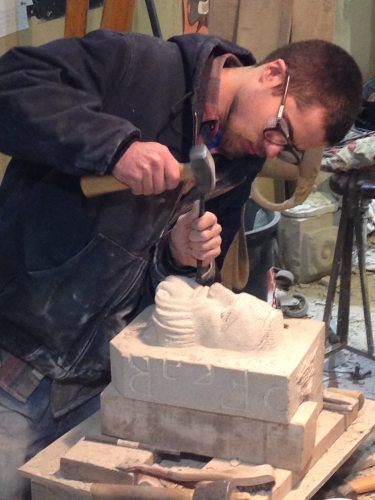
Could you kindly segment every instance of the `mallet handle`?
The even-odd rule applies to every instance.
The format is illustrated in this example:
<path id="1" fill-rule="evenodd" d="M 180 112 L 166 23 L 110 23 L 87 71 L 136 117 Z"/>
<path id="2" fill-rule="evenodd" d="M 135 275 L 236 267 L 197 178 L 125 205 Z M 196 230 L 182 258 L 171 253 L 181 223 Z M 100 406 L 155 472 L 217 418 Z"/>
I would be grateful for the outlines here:
<path id="1" fill-rule="evenodd" d="M 82 177 L 80 182 L 82 190 L 85 196 L 89 198 L 96 196 L 125 190 L 130 189 L 128 185 L 118 180 L 112 175 L 106 175 L 104 176 L 86 176 Z M 181 173 L 181 180 L 188 180 L 194 178 L 190 167 L 190 163 L 180 163 Z"/>

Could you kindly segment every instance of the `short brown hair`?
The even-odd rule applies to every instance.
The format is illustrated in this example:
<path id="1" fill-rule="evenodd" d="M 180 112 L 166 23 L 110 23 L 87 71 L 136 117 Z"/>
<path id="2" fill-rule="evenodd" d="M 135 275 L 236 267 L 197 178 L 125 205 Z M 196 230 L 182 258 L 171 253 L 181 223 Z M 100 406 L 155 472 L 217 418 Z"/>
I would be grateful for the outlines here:
<path id="1" fill-rule="evenodd" d="M 329 144 L 335 144 L 343 138 L 354 122 L 360 110 L 363 83 L 360 69 L 352 56 L 340 47 L 330 42 L 319 40 L 305 40 L 280 47 L 268 55 L 260 64 L 283 58 L 287 66 L 290 77 L 289 93 L 295 98 L 298 107 L 302 108 L 314 105 L 322 105 L 326 110 L 325 123 L 326 139 Z"/>

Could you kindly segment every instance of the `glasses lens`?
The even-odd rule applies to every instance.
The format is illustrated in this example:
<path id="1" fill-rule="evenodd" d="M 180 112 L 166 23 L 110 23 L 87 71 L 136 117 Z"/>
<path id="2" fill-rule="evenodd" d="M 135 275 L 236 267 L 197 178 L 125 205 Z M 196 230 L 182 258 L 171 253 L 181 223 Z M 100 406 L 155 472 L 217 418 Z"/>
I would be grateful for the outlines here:
<path id="1" fill-rule="evenodd" d="M 268 129 L 264 130 L 264 138 L 273 144 L 283 146 L 289 143 L 287 138 L 279 128 L 274 128 L 272 129 Z"/>
<path id="2" fill-rule="evenodd" d="M 280 119 L 270 118 L 267 122 L 266 126 L 263 132 L 264 137 L 270 142 L 277 145 L 284 145 L 289 144 L 289 139 L 290 135 L 288 123 L 285 119 L 281 118 Z"/>
<path id="3" fill-rule="evenodd" d="M 282 151 L 277 155 L 279 159 L 288 163 L 298 165 L 302 162 L 303 156 L 303 152 L 290 148 L 284 148 L 284 150 Z"/>

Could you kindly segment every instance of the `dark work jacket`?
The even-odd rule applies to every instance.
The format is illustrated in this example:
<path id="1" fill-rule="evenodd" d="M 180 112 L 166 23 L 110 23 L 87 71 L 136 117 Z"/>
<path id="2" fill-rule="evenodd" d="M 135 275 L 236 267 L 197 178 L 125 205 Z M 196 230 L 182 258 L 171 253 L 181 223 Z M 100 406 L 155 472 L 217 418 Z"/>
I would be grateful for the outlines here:
<path id="1" fill-rule="evenodd" d="M 0 190 L 0 346 L 27 361 L 42 373 L 61 383 L 94 383 L 109 376 L 108 342 L 152 299 L 156 284 L 170 272 L 183 273 L 190 270 L 169 268 L 165 253 L 168 242 L 168 232 L 179 214 L 187 210 L 197 195 L 194 188 L 187 194 L 182 194 L 183 185 L 157 196 L 134 196 L 128 191 L 90 198 L 84 196 L 80 187 L 80 176 L 88 174 L 102 175 L 110 173 L 117 160 L 133 140 L 156 141 L 166 145 L 179 162 L 188 161 L 189 149 L 195 143 L 201 120 L 205 86 L 213 56 L 233 52 L 245 66 L 255 62 L 248 51 L 216 37 L 200 35 L 185 35 L 166 41 L 140 34 L 98 30 L 81 39 L 62 39 L 37 48 L 21 47 L 9 51 L 0 61 L 0 150 L 12 157 Z M 262 165 L 261 158 L 248 157 L 236 162 L 217 156 L 218 184 L 206 209 L 214 211 L 223 227 L 223 252 L 218 262 L 219 266 L 239 226 L 240 209 L 249 194 L 250 184 Z"/>

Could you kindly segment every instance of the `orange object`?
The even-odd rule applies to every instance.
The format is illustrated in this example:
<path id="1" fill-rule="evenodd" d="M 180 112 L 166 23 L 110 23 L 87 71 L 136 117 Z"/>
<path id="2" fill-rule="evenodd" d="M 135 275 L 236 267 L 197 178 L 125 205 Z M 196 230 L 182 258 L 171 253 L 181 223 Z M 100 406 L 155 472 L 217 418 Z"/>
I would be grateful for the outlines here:
<path id="1" fill-rule="evenodd" d="M 64 31 L 64 37 L 80 37 L 84 36 L 86 32 L 87 20 L 87 15 L 89 3 L 89 0 L 66 0 L 66 13 Z"/>
<path id="2" fill-rule="evenodd" d="M 105 0 L 103 7 L 103 10 L 101 22 L 101 28 L 106 29 L 110 29 L 116 31 L 124 31 L 126 32 L 131 31 L 133 15 L 135 6 L 135 0 Z"/>

